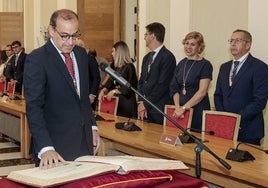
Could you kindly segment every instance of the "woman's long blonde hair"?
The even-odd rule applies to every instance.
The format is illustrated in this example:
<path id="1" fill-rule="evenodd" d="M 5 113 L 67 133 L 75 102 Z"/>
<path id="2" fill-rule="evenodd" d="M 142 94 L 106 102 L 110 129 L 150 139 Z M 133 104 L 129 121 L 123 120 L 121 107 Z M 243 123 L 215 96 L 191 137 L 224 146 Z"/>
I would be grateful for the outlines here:
<path id="1" fill-rule="evenodd" d="M 132 63 L 132 60 L 131 59 L 128 45 L 123 41 L 120 41 L 116 42 L 113 46 L 114 50 L 115 48 L 114 66 L 117 67 L 121 67 L 127 63 Z"/>

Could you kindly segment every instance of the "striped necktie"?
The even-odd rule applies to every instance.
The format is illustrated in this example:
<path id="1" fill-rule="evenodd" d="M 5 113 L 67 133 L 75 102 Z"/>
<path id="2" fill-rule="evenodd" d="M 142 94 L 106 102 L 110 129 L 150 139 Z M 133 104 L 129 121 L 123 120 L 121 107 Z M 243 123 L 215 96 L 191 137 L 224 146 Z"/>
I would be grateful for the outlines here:
<path id="1" fill-rule="evenodd" d="M 239 64 L 239 61 L 235 61 L 233 62 L 234 66 L 232 72 L 231 79 L 232 83 L 237 73 L 237 69 Z"/>
<path id="2" fill-rule="evenodd" d="M 15 56 L 15 66 L 17 66 L 19 55 L 17 53 Z"/>
<path id="3" fill-rule="evenodd" d="M 153 57 L 156 52 L 155 51 L 151 51 L 153 52 L 150 52 L 149 58 L 148 63 L 149 61 L 148 66 L 148 72 L 150 72 L 150 69 L 153 62 Z"/>

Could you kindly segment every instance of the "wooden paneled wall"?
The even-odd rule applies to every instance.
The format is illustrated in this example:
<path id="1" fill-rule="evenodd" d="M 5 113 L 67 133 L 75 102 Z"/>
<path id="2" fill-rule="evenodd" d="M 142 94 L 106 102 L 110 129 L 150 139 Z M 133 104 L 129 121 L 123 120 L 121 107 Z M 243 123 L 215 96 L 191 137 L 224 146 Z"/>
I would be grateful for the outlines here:
<path id="1" fill-rule="evenodd" d="M 111 52 L 113 43 L 120 39 L 120 0 L 77 0 L 77 13 L 78 11 L 80 29 L 82 34 L 81 38 L 84 41 L 87 48 L 96 50 L 98 55 L 105 58 L 109 61 L 113 61 L 112 60 Z"/>
<path id="2" fill-rule="evenodd" d="M 15 40 L 20 40 L 23 46 L 24 40 L 24 29 L 23 12 L 0 12 L 0 43 L 1 47 L 3 47 Z"/>

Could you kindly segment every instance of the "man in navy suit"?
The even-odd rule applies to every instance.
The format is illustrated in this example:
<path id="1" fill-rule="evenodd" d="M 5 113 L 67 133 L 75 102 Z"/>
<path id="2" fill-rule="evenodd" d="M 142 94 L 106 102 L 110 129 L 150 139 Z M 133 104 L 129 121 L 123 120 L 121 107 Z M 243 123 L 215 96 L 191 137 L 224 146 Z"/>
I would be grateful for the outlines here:
<path id="1" fill-rule="evenodd" d="M 171 104 L 172 100 L 169 94 L 169 87 L 176 65 L 176 60 L 174 55 L 163 45 L 165 34 L 165 27 L 161 24 L 156 22 L 150 24 L 146 26 L 146 32 L 144 38 L 146 42 L 146 46 L 152 51 L 143 58 L 141 74 L 138 83 L 138 91 L 161 110 L 164 111 L 165 104 Z M 138 99 L 138 118 L 142 120 L 148 119 L 149 121 L 154 123 L 163 124 L 163 116 L 155 109 L 147 103 L 140 97 Z"/>
<path id="2" fill-rule="evenodd" d="M 260 141 L 264 136 L 264 127 L 263 110 L 266 106 L 268 94 L 268 65 L 250 54 L 250 50 L 252 42 L 252 36 L 248 31 L 242 30 L 235 30 L 232 35 L 229 41 L 230 45 L 230 51 L 233 56 L 233 60 L 227 62 L 221 65 L 217 81 L 216 88 L 214 95 L 214 99 L 216 110 L 237 113 L 241 115 L 241 120 L 238 138 L 238 141 L 245 142 L 253 144 L 260 145 Z M 235 65 L 237 61 L 237 67 Z"/>
<path id="3" fill-rule="evenodd" d="M 14 54 L 11 59 L 12 69 L 13 76 L 10 80 L 11 82 L 15 82 L 16 83 L 15 92 L 20 93 L 21 95 L 22 91 L 23 79 L 24 65 L 27 54 L 24 52 L 24 48 L 22 46 L 20 41 L 13 41 L 11 45 L 14 52 Z"/>
<path id="4" fill-rule="evenodd" d="M 51 17 L 50 24 L 48 29 L 50 38 L 46 44 L 30 53 L 26 59 L 24 73 L 24 82 L 26 105 L 26 110 L 32 139 L 30 151 L 34 158 L 37 165 L 42 168 L 50 168 L 58 165 L 58 163 L 67 160 L 73 160 L 82 155 L 91 155 L 96 154 L 100 141 L 95 121 L 89 99 L 89 84 L 88 57 L 85 49 L 76 45 L 76 39 L 80 37 L 77 14 L 70 10 L 63 9 L 54 12 Z M 73 68 L 68 69 L 67 64 L 72 65 Z"/>
<path id="5" fill-rule="evenodd" d="M 13 70 L 14 71 L 12 67 L 12 63 L 11 61 L 14 54 L 12 47 L 11 43 L 10 45 L 9 43 L 7 46 L 6 44 L 5 50 L 7 57 L 8 57 L 5 63 L 5 67 L 4 67 L 2 79 L 5 80 L 7 81 L 5 82 L 9 82 L 12 79 L 14 78 L 14 74 Z"/>

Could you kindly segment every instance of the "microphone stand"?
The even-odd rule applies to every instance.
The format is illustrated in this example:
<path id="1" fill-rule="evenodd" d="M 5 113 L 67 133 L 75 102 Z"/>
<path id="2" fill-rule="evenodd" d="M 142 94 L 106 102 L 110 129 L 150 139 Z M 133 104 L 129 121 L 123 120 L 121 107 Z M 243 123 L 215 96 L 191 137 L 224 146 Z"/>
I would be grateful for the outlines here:
<path id="1" fill-rule="evenodd" d="M 170 117 L 168 115 L 161 111 L 161 110 L 145 97 L 134 88 L 132 87 L 130 83 L 126 80 L 117 72 L 110 68 L 107 64 L 103 63 L 100 63 L 100 66 L 101 70 L 107 73 L 111 76 L 121 85 L 125 87 L 129 88 L 133 91 L 144 100 L 160 113 L 162 115 L 168 119 L 171 122 L 179 129 L 185 134 L 192 138 L 197 145 L 195 149 L 196 155 L 196 177 L 199 178 L 200 178 L 201 174 L 201 155 L 200 155 L 203 150 L 207 151 L 209 153 L 219 161 L 226 169 L 230 170 L 231 168 L 231 166 L 226 162 L 218 156 L 213 152 L 204 144 L 197 138 L 193 135 L 191 134 L 185 129 Z"/>
<path id="2" fill-rule="evenodd" d="M 192 138 L 197 145 L 195 148 L 196 158 L 196 164 L 195 169 L 196 177 L 200 179 L 201 173 L 201 155 L 200 155 L 203 150 L 207 151 L 209 153 L 221 163 L 225 168 L 229 170 L 232 168 L 227 162 L 222 159 L 208 148 L 205 144 L 193 135 L 191 134 L 174 120 L 169 116 L 163 112 L 156 106 L 150 101 L 140 93 L 128 83 L 129 84 L 124 85 L 124 86 L 129 88 L 133 91 L 143 99 L 155 109 L 162 115 L 168 119 L 171 122 L 185 134 Z"/>

